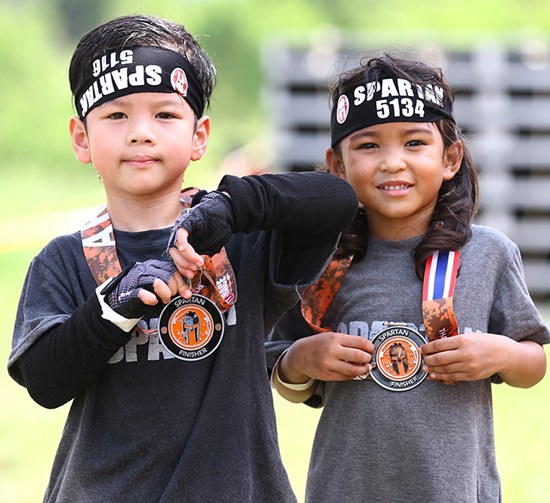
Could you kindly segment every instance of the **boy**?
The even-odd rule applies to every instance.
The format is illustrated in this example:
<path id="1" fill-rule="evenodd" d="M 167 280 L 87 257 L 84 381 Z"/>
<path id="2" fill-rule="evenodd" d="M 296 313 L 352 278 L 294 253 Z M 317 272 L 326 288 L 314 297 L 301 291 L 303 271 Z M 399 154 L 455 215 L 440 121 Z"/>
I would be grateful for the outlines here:
<path id="1" fill-rule="evenodd" d="M 73 148 L 79 161 L 92 164 L 103 181 L 108 205 L 78 233 L 54 239 L 31 263 L 20 299 L 8 372 L 41 405 L 51 408 L 72 402 L 44 501 L 68 502 L 127 501 L 281 502 L 296 501 L 280 459 L 263 345 L 266 334 L 281 314 L 295 303 L 302 288 L 313 281 L 330 256 L 339 233 L 352 219 L 358 203 L 350 186 L 327 174 L 315 173 L 223 178 L 217 192 L 196 194 L 192 207 L 181 213 L 180 190 L 186 166 L 205 155 L 211 120 L 203 114 L 215 83 L 214 69 L 201 48 L 183 27 L 161 19 L 144 16 L 127 16 L 105 23 L 83 37 L 72 58 L 69 75 L 78 115 L 69 121 Z M 178 291 L 182 296 L 169 302 Z"/>

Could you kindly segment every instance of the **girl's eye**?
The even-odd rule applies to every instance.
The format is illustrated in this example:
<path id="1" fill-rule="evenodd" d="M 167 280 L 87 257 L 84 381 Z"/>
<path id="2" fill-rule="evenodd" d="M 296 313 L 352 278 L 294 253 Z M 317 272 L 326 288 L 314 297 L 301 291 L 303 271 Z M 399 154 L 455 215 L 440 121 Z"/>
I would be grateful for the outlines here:
<path id="1" fill-rule="evenodd" d="M 378 146 L 374 143 L 370 143 L 370 142 L 368 143 L 364 143 L 359 146 L 360 149 L 373 149 L 377 147 Z"/>
<path id="2" fill-rule="evenodd" d="M 410 140 L 412 141 L 408 141 L 406 145 L 412 147 L 420 146 L 424 145 L 424 142 L 420 140 Z"/>

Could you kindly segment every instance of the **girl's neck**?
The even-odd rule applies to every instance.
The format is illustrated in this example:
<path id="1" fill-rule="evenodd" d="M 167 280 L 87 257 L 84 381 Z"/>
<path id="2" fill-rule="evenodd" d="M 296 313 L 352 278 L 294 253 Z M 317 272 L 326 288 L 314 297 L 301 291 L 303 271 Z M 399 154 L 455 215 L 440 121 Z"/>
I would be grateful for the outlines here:
<path id="1" fill-rule="evenodd" d="M 368 235 L 380 240 L 391 241 L 401 241 L 410 239 L 424 234 L 427 230 L 427 226 L 406 226 L 408 225 L 401 226 L 397 225 L 391 226 L 380 226 L 372 225 L 369 220 Z"/>
<path id="2" fill-rule="evenodd" d="M 390 241 L 397 241 L 410 239 L 425 234 L 428 229 L 429 222 L 432 215 L 432 211 L 417 212 L 413 215 L 407 215 L 400 217 L 396 215 L 391 217 L 375 212 L 366 210 L 366 216 L 368 223 L 368 232 L 370 236 L 383 240 Z"/>

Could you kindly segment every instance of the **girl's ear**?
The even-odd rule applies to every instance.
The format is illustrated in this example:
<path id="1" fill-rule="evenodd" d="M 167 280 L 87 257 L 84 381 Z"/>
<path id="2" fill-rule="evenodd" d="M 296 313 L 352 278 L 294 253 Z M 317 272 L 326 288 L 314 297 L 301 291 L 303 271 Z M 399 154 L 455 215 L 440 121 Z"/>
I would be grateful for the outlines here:
<path id="1" fill-rule="evenodd" d="M 79 118 L 75 116 L 71 116 L 69 124 L 69 128 L 73 150 L 78 160 L 82 163 L 87 164 L 91 162 L 91 156 L 89 146 L 88 136 L 83 121 Z"/>
<path id="2" fill-rule="evenodd" d="M 447 181 L 453 178 L 460 168 L 462 162 L 463 156 L 463 144 L 461 140 L 457 140 L 445 150 L 443 162 L 443 180 Z"/>
<path id="3" fill-rule="evenodd" d="M 340 155 L 332 148 L 328 148 L 326 152 L 325 159 L 326 165 L 330 173 L 341 178 L 345 180 L 346 178 L 346 174 L 345 167 L 342 160 Z"/>
<path id="4" fill-rule="evenodd" d="M 209 116 L 202 116 L 197 122 L 197 127 L 193 139 L 193 144 L 191 158 L 192 161 L 196 161 L 202 158 L 202 157 L 206 152 L 209 138 L 210 134 L 211 122 Z"/>

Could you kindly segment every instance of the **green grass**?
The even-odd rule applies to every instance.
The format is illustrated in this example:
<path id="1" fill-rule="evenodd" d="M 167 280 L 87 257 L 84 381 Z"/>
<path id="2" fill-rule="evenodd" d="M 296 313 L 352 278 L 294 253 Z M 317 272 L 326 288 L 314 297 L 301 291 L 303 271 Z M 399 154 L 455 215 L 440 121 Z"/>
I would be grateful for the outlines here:
<path id="1" fill-rule="evenodd" d="M 49 475 L 50 468 L 68 407 L 51 411 L 43 409 L 32 401 L 24 389 L 13 382 L 7 374 L 5 367 L 11 344 L 11 335 L 17 302 L 27 265 L 42 245 L 37 243 L 36 247 L 0 253 L 0 316 L 3 336 L 0 348 L 0 359 L 4 362 L 0 375 L 0 503 L 35 503 L 41 500 Z M 550 437 L 545 433 L 550 420 L 550 377 L 530 390 L 519 390 L 504 386 L 495 386 L 495 417 L 498 461 L 503 481 L 504 501 L 512 503 L 547 503 L 550 492 L 550 478 L 546 473 L 550 448 Z M 275 395 L 282 455 L 299 498 L 303 499 L 309 453 L 319 412 L 302 405 L 291 404 Z"/>

